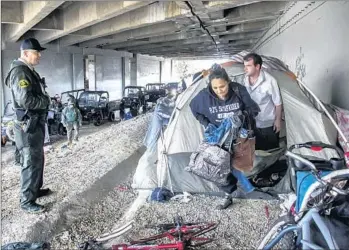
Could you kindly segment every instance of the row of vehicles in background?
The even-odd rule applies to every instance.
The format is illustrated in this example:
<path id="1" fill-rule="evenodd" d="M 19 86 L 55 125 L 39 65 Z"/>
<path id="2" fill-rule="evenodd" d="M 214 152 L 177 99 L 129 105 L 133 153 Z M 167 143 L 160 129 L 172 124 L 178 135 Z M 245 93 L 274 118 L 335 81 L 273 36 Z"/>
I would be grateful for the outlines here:
<path id="1" fill-rule="evenodd" d="M 75 102 L 81 113 L 84 122 L 92 123 L 96 126 L 101 125 L 103 121 L 107 120 L 112 121 L 119 121 L 123 120 L 126 114 L 130 113 L 133 117 L 151 110 L 155 105 L 158 99 L 165 96 L 168 91 L 176 91 L 178 87 L 178 83 L 174 82 L 169 84 L 157 83 L 150 83 L 145 86 L 126 86 L 123 91 L 123 98 L 120 100 L 109 100 L 109 91 L 94 91 L 82 89 L 68 91 L 61 93 L 60 100 L 56 98 L 51 98 L 52 103 L 48 113 L 48 129 L 49 135 L 65 135 L 66 131 L 61 121 L 61 116 L 63 108 L 67 105 L 70 98 L 74 98 Z M 1 145 L 4 146 L 7 141 L 13 141 L 13 125 L 14 111 L 8 107 L 11 102 L 8 102 L 5 107 L 4 116 L 2 117 L 1 132 Z"/>
<path id="2" fill-rule="evenodd" d="M 126 112 L 128 108 L 133 117 L 145 112 L 153 108 L 156 104 L 157 100 L 161 97 L 165 97 L 169 91 L 170 92 L 177 91 L 179 86 L 179 82 L 173 82 L 165 84 L 159 83 L 148 83 L 145 87 L 141 86 L 127 86 L 124 90 L 123 97 L 120 102 L 120 107 L 121 119 Z"/>

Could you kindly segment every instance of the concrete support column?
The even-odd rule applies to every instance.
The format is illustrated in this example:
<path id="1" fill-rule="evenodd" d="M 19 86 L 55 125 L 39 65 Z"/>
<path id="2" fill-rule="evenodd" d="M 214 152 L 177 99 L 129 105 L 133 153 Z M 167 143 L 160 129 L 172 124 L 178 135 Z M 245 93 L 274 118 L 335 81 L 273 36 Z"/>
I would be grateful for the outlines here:
<path id="1" fill-rule="evenodd" d="M 88 55 L 88 82 L 89 90 L 96 90 L 96 56 L 94 55 Z"/>
<path id="2" fill-rule="evenodd" d="M 123 92 L 123 91 L 126 85 L 126 61 L 125 57 L 121 57 L 121 72 L 122 84 L 121 89 L 122 87 L 122 94 Z"/>
<path id="3" fill-rule="evenodd" d="M 137 63 L 138 59 L 136 58 L 138 58 L 137 54 L 134 54 L 133 58 L 130 59 L 131 63 L 131 85 L 132 85 L 136 86 L 137 84 L 138 71 L 137 67 L 138 65 L 138 61 Z"/>
<path id="4" fill-rule="evenodd" d="M 170 74 L 172 80 L 173 74 L 173 61 L 171 58 L 170 65 Z"/>
<path id="5" fill-rule="evenodd" d="M 71 85 L 71 89 L 74 90 L 76 86 L 75 79 L 75 58 L 74 54 L 71 54 L 71 59 L 72 67 L 71 78 L 72 80 Z"/>
<path id="6" fill-rule="evenodd" d="M 163 62 L 161 61 L 159 61 L 159 68 L 160 66 L 159 73 L 159 83 L 162 83 L 162 70 Z"/>

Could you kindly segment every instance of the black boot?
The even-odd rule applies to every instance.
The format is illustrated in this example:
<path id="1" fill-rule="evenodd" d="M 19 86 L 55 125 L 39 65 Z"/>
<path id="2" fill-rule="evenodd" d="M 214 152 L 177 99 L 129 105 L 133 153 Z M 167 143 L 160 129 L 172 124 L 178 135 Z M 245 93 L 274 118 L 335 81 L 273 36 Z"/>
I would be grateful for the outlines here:
<path id="1" fill-rule="evenodd" d="M 37 195 L 38 198 L 49 195 L 53 192 L 48 188 L 44 189 L 40 189 L 38 193 L 38 197 Z"/>
<path id="2" fill-rule="evenodd" d="M 22 210 L 23 210 L 28 213 L 40 213 L 44 212 L 45 209 L 44 206 L 40 205 L 36 203 L 28 203 L 30 204 L 22 205 L 21 206 Z"/>
<path id="3" fill-rule="evenodd" d="M 223 210 L 226 209 L 233 204 L 233 202 L 231 194 L 226 194 L 226 196 L 224 198 L 223 203 L 217 206 L 218 211 L 219 210 Z"/>

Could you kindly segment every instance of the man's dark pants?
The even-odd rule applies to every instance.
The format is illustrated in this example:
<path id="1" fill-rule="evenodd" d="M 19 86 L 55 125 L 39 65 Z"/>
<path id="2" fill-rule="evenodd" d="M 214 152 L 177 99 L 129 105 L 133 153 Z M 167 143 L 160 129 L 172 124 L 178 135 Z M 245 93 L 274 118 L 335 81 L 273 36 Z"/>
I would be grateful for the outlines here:
<path id="1" fill-rule="evenodd" d="M 258 150 L 267 150 L 277 148 L 279 147 L 279 132 L 277 133 L 276 134 L 273 128 L 274 127 L 269 127 L 265 128 L 257 128 L 255 129 L 256 143 L 255 149 Z"/>
<path id="2" fill-rule="evenodd" d="M 21 202 L 20 200 L 21 206 L 24 206 L 35 202 L 38 196 L 39 191 L 43 184 L 44 153 L 43 146 L 44 146 L 45 128 L 45 117 L 42 117 L 39 121 L 36 127 L 32 133 L 24 133 L 23 129 L 21 128 L 20 124 L 16 123 L 14 131 L 15 133 L 15 139 L 16 145 L 20 153 L 21 157 Z"/>

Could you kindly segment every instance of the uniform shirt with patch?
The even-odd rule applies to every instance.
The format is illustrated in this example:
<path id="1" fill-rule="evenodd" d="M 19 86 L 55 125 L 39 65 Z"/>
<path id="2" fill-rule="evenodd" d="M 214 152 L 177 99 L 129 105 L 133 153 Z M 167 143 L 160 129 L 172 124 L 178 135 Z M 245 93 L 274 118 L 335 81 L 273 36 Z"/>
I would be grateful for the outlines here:
<path id="1" fill-rule="evenodd" d="M 50 102 L 50 98 L 44 89 L 41 79 L 40 75 L 29 65 L 22 60 L 18 60 L 13 61 L 11 65 L 11 69 L 7 76 L 5 80 L 6 85 L 11 88 L 12 95 L 14 108 L 18 109 L 31 110 L 39 112 L 43 112 L 47 109 Z"/>
<path id="2" fill-rule="evenodd" d="M 281 105 L 282 103 L 280 92 L 276 79 L 268 73 L 262 70 L 256 83 L 251 86 L 249 81 L 249 77 L 247 75 L 244 79 L 244 84 L 247 90 L 251 97 L 258 105 L 261 111 L 256 118 L 256 126 L 259 128 L 263 128 L 272 127 L 274 123 L 276 115 L 275 112 L 275 106 Z"/>

